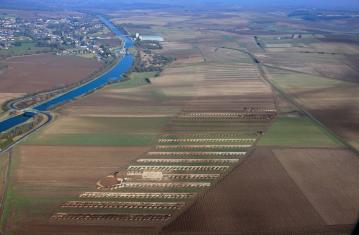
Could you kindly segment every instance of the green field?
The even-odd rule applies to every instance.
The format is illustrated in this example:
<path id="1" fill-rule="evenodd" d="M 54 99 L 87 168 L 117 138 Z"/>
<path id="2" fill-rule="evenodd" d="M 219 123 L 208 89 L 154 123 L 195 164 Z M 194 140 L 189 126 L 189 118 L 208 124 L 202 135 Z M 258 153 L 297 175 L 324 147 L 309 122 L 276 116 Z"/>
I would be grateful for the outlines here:
<path id="1" fill-rule="evenodd" d="M 128 88 L 140 86 L 144 85 L 148 85 L 148 84 L 145 80 L 146 78 L 150 78 L 154 77 L 159 73 L 157 72 L 134 72 L 132 73 L 131 73 L 128 80 L 115 84 L 111 87 L 118 88 Z"/>
<path id="2" fill-rule="evenodd" d="M 327 88 L 333 87 L 340 86 L 350 85 L 350 83 L 337 80 L 333 79 L 330 79 L 312 75 L 309 75 L 297 73 L 292 73 L 290 74 L 281 74 L 277 76 L 275 74 L 271 80 L 275 83 L 274 84 L 287 91 L 294 91 L 311 90 Z"/>
<path id="3" fill-rule="evenodd" d="M 29 219 L 28 215 L 30 211 L 32 216 L 43 217 L 49 217 L 50 215 L 48 211 L 48 208 L 55 204 L 58 205 L 62 203 L 67 200 L 74 200 L 77 198 L 69 197 L 65 197 L 62 195 L 53 194 L 51 197 L 37 195 L 35 192 L 34 195 L 29 195 L 23 192 L 20 188 L 10 184 L 7 193 L 7 198 L 5 202 L 2 220 L 0 225 L 4 225 L 7 221 L 11 220 L 11 223 L 15 225 Z M 8 227 L 7 234 L 14 234 L 12 230 L 17 228 L 15 227 Z M 36 191 L 35 187 L 33 190 Z"/>
<path id="4" fill-rule="evenodd" d="M 272 146 L 282 146 L 305 147 L 340 147 L 343 145 L 336 138 L 332 136 L 325 130 L 319 126 L 307 117 L 279 117 L 264 135 L 259 142 L 259 145 Z"/>

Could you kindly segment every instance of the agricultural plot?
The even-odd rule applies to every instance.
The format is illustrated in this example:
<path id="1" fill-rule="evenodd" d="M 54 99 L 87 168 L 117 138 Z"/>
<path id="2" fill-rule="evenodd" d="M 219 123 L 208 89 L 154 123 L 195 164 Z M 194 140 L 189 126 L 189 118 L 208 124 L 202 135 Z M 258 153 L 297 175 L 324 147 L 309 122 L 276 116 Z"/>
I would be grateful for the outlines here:
<path id="1" fill-rule="evenodd" d="M 140 163 L 165 163 L 163 164 L 170 163 L 226 163 L 235 162 L 239 160 L 237 159 L 168 159 L 164 158 L 160 159 L 154 159 L 146 158 L 144 159 L 138 159 L 137 162 Z"/>
<path id="2" fill-rule="evenodd" d="M 153 199 L 173 199 L 179 199 L 184 200 L 188 199 L 192 199 L 197 195 L 194 193 L 161 193 L 149 192 L 145 193 L 135 192 L 130 193 L 120 192 L 85 192 L 81 194 L 80 194 L 79 198 L 101 199 L 138 199 L 144 199 L 148 200 Z"/>
<path id="3" fill-rule="evenodd" d="M 170 214 L 87 214 L 83 214 L 57 213 L 49 219 L 54 223 L 60 222 L 67 221 L 71 224 L 97 224 L 100 222 L 103 224 L 108 224 L 109 221 L 113 224 L 117 222 L 124 222 L 130 225 L 137 224 L 143 222 L 146 224 L 149 222 L 164 222 L 170 219 Z"/>
<path id="4" fill-rule="evenodd" d="M 342 143 L 324 129 L 307 117 L 279 117 L 273 124 L 268 131 L 260 141 L 258 145 L 273 146 L 281 146 L 304 147 L 343 147 Z"/>
<path id="5" fill-rule="evenodd" d="M 92 145 L 115 146 L 134 146 L 149 145 L 153 143 L 158 130 L 167 123 L 167 117 L 113 117 L 63 117 L 46 130 L 39 133 L 27 142 L 27 144 L 67 145 Z"/>
<path id="6" fill-rule="evenodd" d="M 272 234 L 288 234 L 292 231 L 300 229 L 304 234 L 347 234 L 352 228 L 346 224 L 354 223 L 357 218 L 357 211 L 359 207 L 357 190 L 352 190 L 357 184 L 354 179 L 358 177 L 356 169 L 358 164 L 357 157 L 349 151 L 341 149 L 279 148 L 271 148 L 257 147 L 253 154 L 241 165 L 212 190 L 206 194 L 203 199 L 196 202 L 192 207 L 163 229 L 163 234 L 172 234 L 180 231 L 186 234 L 206 233 L 251 234 L 267 233 Z"/>
<path id="7" fill-rule="evenodd" d="M 219 49 L 206 51 L 204 57 L 212 61 L 210 65 L 199 66 L 197 72 L 201 75 L 190 81 L 185 78 L 177 80 L 178 67 L 170 68 L 158 78 L 154 79 L 151 86 L 144 85 L 125 87 L 117 85 L 116 92 L 129 99 L 132 92 L 144 91 L 156 88 L 161 89 L 167 98 L 163 101 L 157 98 L 158 102 L 168 102 L 180 97 L 187 102 L 179 112 L 170 117 L 157 136 L 157 143 L 153 145 L 151 149 L 131 163 L 125 168 L 121 167 L 117 172 L 100 179 L 97 183 L 97 191 L 83 193 L 79 195 L 78 199 L 64 202 L 50 220 L 51 223 L 77 224 L 96 224 L 107 223 L 122 226 L 140 226 L 161 227 L 173 220 L 194 202 L 197 197 L 212 187 L 242 161 L 269 124 L 276 116 L 276 112 L 271 91 L 262 81 L 255 65 L 246 62 L 250 61 L 247 56 L 237 51 Z M 138 124 L 138 130 L 145 130 L 144 122 L 151 126 L 147 120 L 132 126 L 126 126 L 135 132 Z M 162 219 L 155 217 L 151 210 L 162 212 L 166 209 L 168 218 Z M 224 63 L 225 59 L 238 61 L 231 66 Z M 115 94 L 112 87 L 108 92 Z M 96 129 L 96 125 L 91 124 L 91 128 Z M 119 216 L 125 210 L 127 214 Z M 137 221 L 138 223 L 131 223 L 127 221 Z M 153 207 L 156 203 L 161 206 Z M 105 126 L 100 126 L 101 131 Z M 152 118 L 158 120 L 158 116 Z"/>
<path id="8" fill-rule="evenodd" d="M 91 60 L 73 56 L 58 56 L 50 54 L 43 54 L 39 55 L 33 55 L 29 56 L 15 57 L 5 60 L 4 64 L 8 66 L 0 75 L 0 93 L 32 93 L 78 82 L 87 78 L 103 66 L 95 60 Z"/>
<path id="9" fill-rule="evenodd" d="M 0 208 L 2 208 L 4 207 L 3 203 L 5 202 L 4 198 L 5 196 L 6 188 L 8 183 L 8 179 L 9 161 L 9 155 L 7 154 L 5 154 L 0 157 L 0 179 L 1 177 L 0 186 Z M 1 216 L 0 218 L 1 220 Z"/>
<path id="10" fill-rule="evenodd" d="M 273 151 L 279 161 L 297 185 L 319 214 L 328 225 L 343 224 L 354 224 L 357 219 L 357 214 L 359 207 L 359 183 L 355 180 L 359 175 L 357 169 L 359 166 L 359 162 L 356 155 L 347 150 L 337 149 L 301 149 L 294 151 L 290 149 L 274 149 Z M 310 190 L 314 188 L 319 190 Z"/>
<path id="11" fill-rule="evenodd" d="M 3 218 L 4 225 L 8 223 L 7 231 L 11 232 L 27 233 L 21 230 L 34 225 L 34 223 L 40 224 L 46 228 L 48 227 L 48 220 L 51 215 L 53 209 L 67 200 L 76 200 L 79 190 L 84 191 L 91 191 L 94 187 L 94 183 L 101 177 L 109 172 L 117 170 L 119 166 L 128 162 L 135 160 L 135 156 L 141 155 L 147 149 L 139 146 L 133 147 L 86 146 L 77 146 L 55 145 L 50 146 L 42 145 L 22 145 L 13 153 L 13 170 L 10 179 L 11 184 L 7 196 L 7 216 Z M 29 234 L 35 234 L 39 232 L 36 228 L 31 228 L 34 232 Z M 15 221 L 16 225 L 11 222 Z M 17 227 L 20 223 L 21 227 Z M 36 218 L 35 223 L 33 218 Z"/>
<path id="12" fill-rule="evenodd" d="M 285 92 L 293 97 L 300 104 L 314 115 L 314 116 L 344 139 L 355 148 L 358 148 L 358 123 L 358 109 L 359 99 L 355 94 L 359 91 L 359 87 L 356 83 L 332 79 L 316 76 L 277 70 L 268 70 L 270 79 L 280 88 Z"/>
<path id="13" fill-rule="evenodd" d="M 154 210 L 174 210 L 179 209 L 184 206 L 184 203 L 178 202 L 120 202 L 112 201 L 114 202 L 108 201 L 70 201 L 65 203 L 64 203 L 59 207 L 64 208 L 83 208 L 106 209 L 131 209 Z"/>
<path id="14" fill-rule="evenodd" d="M 197 233 L 290 234 L 294 231 L 305 234 L 336 234 L 349 232 L 357 202 L 357 193 L 349 187 L 357 178 L 354 157 L 323 130 L 274 93 L 262 79 L 260 72 L 247 53 L 227 48 L 244 49 L 254 53 L 267 65 L 270 60 L 275 67 L 283 64 L 284 69 L 266 68 L 273 77 L 285 76 L 285 81 L 278 79 L 285 89 L 292 89 L 293 95 L 319 94 L 326 89 L 339 91 L 343 84 L 334 80 L 317 80 L 302 74 L 299 80 L 290 77 L 288 69 L 297 69 L 303 72 L 313 72 L 310 62 L 333 62 L 344 57 L 339 55 L 300 53 L 296 50 L 308 50 L 308 45 L 297 42 L 272 42 L 260 35 L 260 40 L 268 40 L 267 48 L 259 48 L 252 35 L 271 29 L 286 35 L 299 22 L 267 21 L 282 18 L 276 12 L 269 16 L 252 12 L 218 14 L 217 19 L 204 12 L 198 12 L 202 17 L 194 20 L 190 12 L 173 18 L 174 13 L 151 11 L 143 12 L 127 10 L 111 13 L 113 18 L 129 30 L 158 34 L 164 37 L 163 49 L 155 52 L 177 58 L 158 75 L 150 73 L 132 73 L 129 80 L 111 85 L 59 109 L 54 123 L 29 139 L 17 149 L 11 194 L 13 207 L 7 208 L 8 218 L 17 224 L 7 223 L 7 231 L 16 235 L 29 234 L 120 234 L 125 233 L 150 234 Z M 318 51 L 323 50 L 316 43 L 320 37 L 306 38 Z M 314 97 L 310 102 L 318 107 L 332 107 L 330 101 L 320 105 Z M 357 92 L 353 85 L 346 96 L 354 99 Z M 321 163 L 326 167 L 320 175 L 315 171 Z M 311 91 L 299 87 L 309 83 Z M 322 147 L 307 152 L 307 147 Z M 281 145 L 273 150 L 265 146 Z M 265 22 L 252 24 L 252 20 Z M 340 175 L 340 169 L 347 171 Z M 308 183 L 313 176 L 313 183 Z"/>

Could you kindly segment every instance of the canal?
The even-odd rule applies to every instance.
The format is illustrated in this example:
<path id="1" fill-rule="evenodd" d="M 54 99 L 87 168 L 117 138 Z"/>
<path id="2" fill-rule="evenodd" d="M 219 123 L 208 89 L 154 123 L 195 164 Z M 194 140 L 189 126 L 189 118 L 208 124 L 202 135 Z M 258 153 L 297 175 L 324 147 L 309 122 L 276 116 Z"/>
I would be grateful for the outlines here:
<path id="1" fill-rule="evenodd" d="M 31 108 L 34 112 L 39 111 L 39 112 L 48 111 L 56 106 L 61 105 L 82 96 L 87 94 L 95 90 L 104 86 L 110 82 L 117 81 L 122 79 L 122 75 L 129 71 L 133 64 L 134 60 L 133 55 L 126 53 L 113 67 L 106 72 L 100 76 L 67 92 L 52 98 Z M 107 19 L 105 17 L 99 16 L 100 19 L 116 36 L 121 38 L 123 42 L 123 46 L 126 50 L 134 46 L 133 40 L 130 37 L 120 30 Z M 23 114 L 12 117 L 9 118 L 0 122 L 0 132 L 5 131 L 13 127 L 25 122 L 31 118 L 28 112 Z"/>

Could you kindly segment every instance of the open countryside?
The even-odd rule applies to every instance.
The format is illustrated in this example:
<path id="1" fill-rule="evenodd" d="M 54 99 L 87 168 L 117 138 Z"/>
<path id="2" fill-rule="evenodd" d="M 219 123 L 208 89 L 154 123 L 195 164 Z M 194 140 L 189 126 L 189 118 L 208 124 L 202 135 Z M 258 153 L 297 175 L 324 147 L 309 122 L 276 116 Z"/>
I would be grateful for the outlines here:
<path id="1" fill-rule="evenodd" d="M 357 30 L 359 23 L 355 10 L 313 9 L 314 3 L 273 8 L 264 4 L 253 8 L 238 1 L 218 3 L 200 1 L 196 4 L 164 1 L 141 3 L 129 1 L 120 6 L 116 1 L 107 0 L 101 5 L 88 1 L 71 2 L 66 0 L 48 3 L 37 1 L 31 6 L 22 0 L 22 7 L 8 0 L 0 4 L 0 20 L 3 26 L 0 41 L 0 99 L 2 106 L 0 113 L 0 231 L 2 235 L 159 234 L 163 235 L 186 234 L 192 235 L 207 234 L 259 234 L 338 235 L 355 233 L 354 229 L 359 213 L 359 154 L 358 71 L 359 36 Z"/>

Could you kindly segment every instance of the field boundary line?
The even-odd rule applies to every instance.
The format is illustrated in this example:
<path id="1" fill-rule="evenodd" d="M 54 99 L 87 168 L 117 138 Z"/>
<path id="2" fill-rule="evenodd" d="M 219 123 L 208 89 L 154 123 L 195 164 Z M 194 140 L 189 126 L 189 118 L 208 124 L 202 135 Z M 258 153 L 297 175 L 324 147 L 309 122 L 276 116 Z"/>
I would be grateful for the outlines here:
<path id="1" fill-rule="evenodd" d="M 357 155 L 358 157 L 359 155 L 359 150 L 357 149 L 348 142 L 343 138 L 337 134 L 332 130 L 315 117 L 308 111 L 297 101 L 296 102 L 296 98 L 289 95 L 279 87 L 277 86 L 269 79 L 265 70 L 262 66 L 258 65 L 259 68 L 262 74 L 264 79 L 283 97 L 308 117 L 327 132 L 327 134 L 335 139 Z"/>
<path id="2" fill-rule="evenodd" d="M 288 72 L 301 74 L 311 76 L 315 76 L 330 80 L 338 81 L 343 82 L 347 82 L 352 83 L 357 85 L 358 83 L 348 80 L 342 80 L 334 78 L 321 75 L 317 75 L 301 71 L 299 71 L 283 67 L 277 66 L 270 64 L 266 64 L 262 63 L 261 62 L 262 66 L 273 69 L 284 71 Z"/>
<path id="3" fill-rule="evenodd" d="M 333 137 L 335 139 L 357 155 L 358 157 L 359 155 L 359 150 L 357 149 L 349 143 L 343 138 L 337 134 L 329 128 L 316 118 L 309 112 L 299 103 L 294 99 L 296 98 L 289 95 L 280 88 L 277 86 L 269 79 L 265 70 L 263 67 L 268 65 L 262 63 L 262 62 L 257 59 L 256 56 L 247 50 L 227 47 L 222 47 L 225 48 L 235 50 L 248 54 L 253 60 L 253 61 L 257 66 L 262 76 L 261 76 L 263 80 L 267 83 L 277 92 L 281 95 L 288 101 L 302 112 L 319 126 L 325 130 L 329 136 Z"/>
<path id="4" fill-rule="evenodd" d="M 11 148 L 8 152 L 8 159 L 9 157 L 8 163 L 7 170 L 4 181 L 4 191 L 1 199 L 0 210 L 0 233 L 3 232 L 3 226 L 4 220 L 3 222 L 4 216 L 4 211 L 5 205 L 7 198 L 9 186 L 9 179 L 11 176 L 12 157 L 12 150 Z"/>

